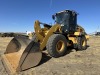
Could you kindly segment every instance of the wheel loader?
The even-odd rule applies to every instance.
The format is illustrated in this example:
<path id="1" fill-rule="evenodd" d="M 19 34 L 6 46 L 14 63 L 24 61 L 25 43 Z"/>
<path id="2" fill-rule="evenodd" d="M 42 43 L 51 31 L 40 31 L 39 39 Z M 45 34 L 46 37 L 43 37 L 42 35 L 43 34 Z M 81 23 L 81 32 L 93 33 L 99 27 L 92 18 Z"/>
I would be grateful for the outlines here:
<path id="1" fill-rule="evenodd" d="M 36 66 L 41 62 L 42 56 L 42 52 L 43 50 L 47 50 L 48 54 L 52 57 L 57 58 L 63 56 L 66 52 L 69 46 L 70 46 L 77 50 L 83 50 L 87 49 L 87 41 L 89 38 L 85 31 L 81 26 L 77 24 L 77 12 L 76 12 L 72 10 L 63 10 L 65 11 L 58 12 L 53 15 L 52 16 L 53 20 L 55 21 L 54 25 L 50 25 L 45 23 L 42 23 L 37 20 L 35 21 L 34 26 L 35 33 L 32 39 L 26 38 L 28 37 L 18 36 L 14 37 L 10 42 L 7 47 L 5 52 L 2 56 L 2 61 L 6 69 L 9 74 L 14 74 L 14 73 L 23 71 Z"/>

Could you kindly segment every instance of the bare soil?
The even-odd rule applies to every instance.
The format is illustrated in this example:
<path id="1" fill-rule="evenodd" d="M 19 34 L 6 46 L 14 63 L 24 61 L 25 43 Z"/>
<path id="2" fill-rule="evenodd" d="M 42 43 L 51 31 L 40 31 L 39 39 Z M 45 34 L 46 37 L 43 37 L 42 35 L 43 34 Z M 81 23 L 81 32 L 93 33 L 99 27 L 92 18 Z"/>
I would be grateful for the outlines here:
<path id="1" fill-rule="evenodd" d="M 40 64 L 36 67 L 30 69 L 26 71 L 21 72 L 15 75 L 100 75 L 100 37 L 92 36 L 88 42 L 88 48 L 85 50 L 81 51 L 77 51 L 74 49 L 70 49 L 69 47 L 67 54 L 59 58 L 51 58 L 50 56 L 43 54 L 43 58 Z M 12 38 L 0 38 L 0 55 L 4 53 L 5 50 L 7 45 Z M 7 72 L 6 72 L 4 67 L 3 66 L 1 61 L 0 62 L 0 75 L 7 75 Z M 1 60 L 1 57 L 0 59 Z"/>

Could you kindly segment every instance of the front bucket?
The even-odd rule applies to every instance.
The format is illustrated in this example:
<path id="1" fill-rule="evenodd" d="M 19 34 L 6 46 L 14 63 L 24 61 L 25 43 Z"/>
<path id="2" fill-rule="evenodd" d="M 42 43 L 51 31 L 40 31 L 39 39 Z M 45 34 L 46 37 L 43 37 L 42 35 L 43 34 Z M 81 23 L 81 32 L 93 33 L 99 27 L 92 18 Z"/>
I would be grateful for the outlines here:
<path id="1" fill-rule="evenodd" d="M 13 38 L 8 45 L 4 54 L 3 56 L 2 54 L 2 61 L 6 69 L 9 74 L 14 74 L 15 72 L 19 72 L 35 66 L 38 65 L 41 60 L 42 56 L 42 54 L 39 49 L 39 43 L 37 43 L 28 39 L 28 38 L 20 36 L 16 36 L 18 37 Z"/>

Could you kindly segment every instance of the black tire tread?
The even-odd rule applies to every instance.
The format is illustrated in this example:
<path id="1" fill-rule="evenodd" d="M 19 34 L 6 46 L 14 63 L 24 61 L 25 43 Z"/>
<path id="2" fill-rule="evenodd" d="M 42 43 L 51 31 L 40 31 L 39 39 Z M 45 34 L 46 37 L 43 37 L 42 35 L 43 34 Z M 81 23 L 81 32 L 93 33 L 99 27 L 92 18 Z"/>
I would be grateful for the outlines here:
<path id="1" fill-rule="evenodd" d="M 85 37 L 86 36 L 80 36 L 82 37 L 78 37 L 78 45 L 77 50 L 86 50 L 87 48 L 87 41 Z M 83 47 L 81 43 L 83 39 L 84 40 L 85 40 L 86 43 L 84 47 Z"/>
<path id="2" fill-rule="evenodd" d="M 52 50 L 54 42 L 57 38 L 58 36 L 58 38 L 61 37 L 66 41 L 66 45 L 67 47 L 67 41 L 65 37 L 66 36 L 64 36 L 60 34 L 54 34 L 50 37 L 48 38 L 50 39 L 48 39 L 46 47 L 48 52 L 51 56 L 56 58 L 61 56 L 64 55 L 65 50 L 63 53 L 59 54 L 54 50 Z M 67 49 L 68 48 L 66 48 L 66 49 Z"/>

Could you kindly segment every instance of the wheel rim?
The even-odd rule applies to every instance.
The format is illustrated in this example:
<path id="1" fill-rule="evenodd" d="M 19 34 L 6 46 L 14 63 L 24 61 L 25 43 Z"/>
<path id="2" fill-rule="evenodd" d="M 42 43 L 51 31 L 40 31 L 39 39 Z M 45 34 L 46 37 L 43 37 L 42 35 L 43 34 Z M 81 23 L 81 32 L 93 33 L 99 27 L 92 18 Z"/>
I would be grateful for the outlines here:
<path id="1" fill-rule="evenodd" d="M 84 39 L 82 42 L 82 46 L 85 46 L 86 45 L 86 41 Z"/>
<path id="2" fill-rule="evenodd" d="M 64 50 L 64 46 L 65 46 L 63 41 L 61 40 L 59 40 L 56 45 L 56 49 L 58 52 L 62 52 Z"/>

